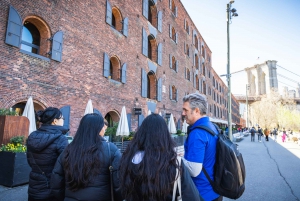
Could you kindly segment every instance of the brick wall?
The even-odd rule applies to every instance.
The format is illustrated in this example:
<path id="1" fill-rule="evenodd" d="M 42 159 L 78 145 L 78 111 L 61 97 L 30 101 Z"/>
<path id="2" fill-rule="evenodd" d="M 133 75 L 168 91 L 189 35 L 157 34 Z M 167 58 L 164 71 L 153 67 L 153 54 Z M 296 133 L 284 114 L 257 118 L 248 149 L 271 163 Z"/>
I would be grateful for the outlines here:
<path id="1" fill-rule="evenodd" d="M 93 106 L 104 115 L 111 111 L 120 113 L 122 106 L 126 106 L 127 113 L 132 113 L 136 97 L 143 110 L 143 115 L 147 114 L 147 98 L 141 98 L 141 67 L 149 73 L 148 60 L 142 53 L 142 28 L 144 27 L 149 35 L 149 21 L 142 15 L 142 1 L 128 0 L 124 1 L 118 0 L 109 0 L 111 6 L 118 8 L 123 18 L 128 17 L 129 22 L 127 38 L 121 32 L 108 25 L 105 21 L 106 17 L 106 1 L 74 1 L 70 0 L 54 1 L 35 1 L 31 0 L 25 1 L 12 0 L 1 2 L 0 7 L 0 25 L 3 29 L 0 29 L 0 107 L 10 107 L 19 102 L 26 101 L 28 96 L 32 95 L 35 103 L 43 107 L 55 106 L 59 108 L 66 105 L 71 105 L 70 124 L 72 136 L 73 135 L 84 112 L 88 100 L 92 98 Z M 208 60 L 211 56 L 211 52 L 204 40 L 189 17 L 181 2 L 175 0 L 174 2 L 177 7 L 177 18 L 169 8 L 169 1 L 163 1 L 157 0 L 156 11 L 163 11 L 162 32 L 157 31 L 156 44 L 163 43 L 162 66 L 157 65 L 157 69 L 155 73 L 156 79 L 163 78 L 163 85 L 166 89 L 166 93 L 162 93 L 162 101 L 157 103 L 157 112 L 162 111 L 164 105 L 167 113 L 172 113 L 176 119 L 181 119 L 182 98 L 186 92 L 191 93 L 197 91 L 193 86 L 193 74 L 196 69 L 193 65 L 193 56 L 189 57 L 184 54 L 184 43 L 190 46 L 191 55 L 195 54 L 195 47 L 192 43 L 192 29 L 197 31 L 198 39 L 206 52 L 206 58 L 204 62 L 207 71 L 205 79 L 206 86 L 212 86 L 212 82 L 208 75 L 208 71 L 213 71 L 211 64 Z M 23 21 L 37 17 L 44 26 L 42 36 L 51 36 L 58 31 L 63 31 L 64 35 L 62 62 L 52 60 L 48 61 L 22 53 L 19 48 L 8 45 L 4 42 L 6 33 L 9 5 L 13 6 L 19 13 Z M 111 81 L 103 76 L 103 67 L 104 53 L 119 59 L 120 65 L 127 64 L 127 76 L 126 84 Z M 178 102 L 169 100 L 169 85 L 173 85 L 179 90 Z M 169 54 L 174 55 L 179 64 L 177 73 L 169 67 Z M 173 26 L 178 34 L 178 41 L 177 45 L 169 36 L 169 24 Z M 44 44 L 41 55 L 50 58 L 46 53 L 50 48 L 50 42 L 42 37 L 41 44 Z M 185 66 L 191 70 L 191 81 L 185 80 Z M 184 20 L 187 20 L 190 27 L 190 35 L 184 28 Z M 137 116 L 132 115 L 133 128 L 137 127 Z M 152 52 L 153 61 L 156 61 L 156 53 Z M 208 101 L 213 104 L 212 98 L 208 95 Z M 199 70 L 199 78 L 204 79 Z M 156 96 L 152 89 L 151 97 Z M 202 54 L 200 46 L 197 53 Z M 221 109 L 225 106 L 220 104 Z"/>

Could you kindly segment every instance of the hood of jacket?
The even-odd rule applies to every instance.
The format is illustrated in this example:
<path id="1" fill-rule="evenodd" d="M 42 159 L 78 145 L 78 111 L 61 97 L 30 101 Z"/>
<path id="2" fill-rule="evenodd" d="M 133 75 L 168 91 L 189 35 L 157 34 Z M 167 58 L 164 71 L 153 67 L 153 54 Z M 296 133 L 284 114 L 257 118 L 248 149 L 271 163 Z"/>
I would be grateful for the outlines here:
<path id="1" fill-rule="evenodd" d="M 28 138 L 27 143 L 27 148 L 33 151 L 39 152 L 40 151 L 41 151 L 47 147 L 51 144 L 62 135 L 69 131 L 69 130 L 62 126 L 50 125 L 42 125 L 39 129 L 31 133 Z"/>

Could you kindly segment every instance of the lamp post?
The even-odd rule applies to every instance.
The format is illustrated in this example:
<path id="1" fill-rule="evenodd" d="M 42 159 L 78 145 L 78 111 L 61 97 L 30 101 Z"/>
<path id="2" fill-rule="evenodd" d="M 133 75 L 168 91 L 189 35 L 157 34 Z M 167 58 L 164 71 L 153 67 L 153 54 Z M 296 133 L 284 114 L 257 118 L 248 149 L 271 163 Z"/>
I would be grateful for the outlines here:
<path id="1" fill-rule="evenodd" d="M 248 107 L 248 94 L 249 86 L 250 85 L 246 84 L 246 118 L 247 116 L 246 123 L 247 130 L 249 127 L 249 123 L 248 110 L 249 112 Z"/>
<path id="2" fill-rule="evenodd" d="M 235 8 L 231 8 L 231 6 L 234 2 L 234 0 L 230 0 L 230 1 L 227 5 L 227 73 L 228 91 L 228 135 L 231 141 L 233 139 L 232 134 L 232 115 L 231 108 L 232 110 L 231 101 L 231 83 L 230 64 L 230 42 L 229 27 L 231 20 L 232 17 L 237 17 L 238 15 Z"/>

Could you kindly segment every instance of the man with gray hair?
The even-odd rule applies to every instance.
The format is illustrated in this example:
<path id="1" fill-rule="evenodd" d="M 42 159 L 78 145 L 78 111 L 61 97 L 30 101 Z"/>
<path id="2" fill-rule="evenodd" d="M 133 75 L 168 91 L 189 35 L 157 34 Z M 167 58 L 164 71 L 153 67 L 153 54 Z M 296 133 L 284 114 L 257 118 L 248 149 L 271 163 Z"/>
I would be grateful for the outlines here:
<path id="1" fill-rule="evenodd" d="M 185 153 L 183 159 L 182 157 L 184 163 L 188 169 L 193 180 L 198 190 L 200 195 L 206 200 L 215 201 L 219 201 L 223 200 L 223 196 L 218 195 L 220 194 L 215 193 L 210 183 L 202 170 L 203 166 L 212 180 L 214 180 L 214 167 L 216 159 L 216 147 L 218 139 L 217 135 L 213 136 L 208 132 L 202 129 L 195 127 L 199 126 L 203 126 L 207 127 L 215 133 L 217 134 L 219 133 L 215 126 L 211 123 L 208 116 L 206 116 L 207 110 L 207 100 L 205 96 L 201 94 L 197 93 L 192 94 L 186 95 L 183 99 L 183 109 L 182 114 L 185 118 L 187 123 L 191 126 L 188 127 L 188 136 L 185 142 L 184 147 Z"/>

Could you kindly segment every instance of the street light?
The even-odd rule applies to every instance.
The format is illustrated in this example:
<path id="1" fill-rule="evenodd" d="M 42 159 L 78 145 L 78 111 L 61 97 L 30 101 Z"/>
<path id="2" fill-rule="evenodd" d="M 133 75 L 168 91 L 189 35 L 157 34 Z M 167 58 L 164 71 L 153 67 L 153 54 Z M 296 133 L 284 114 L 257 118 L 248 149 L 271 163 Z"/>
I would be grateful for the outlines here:
<path id="1" fill-rule="evenodd" d="M 234 0 L 230 0 L 230 1 L 227 5 L 227 44 L 227 76 L 226 74 L 228 85 L 228 135 L 231 141 L 233 139 L 232 134 L 232 124 L 231 99 L 231 82 L 230 65 L 230 42 L 229 31 L 229 27 L 231 20 L 232 17 L 236 17 L 239 15 L 235 12 L 238 11 L 234 8 L 231 9 L 231 6 L 234 2 Z"/>
<path id="2" fill-rule="evenodd" d="M 246 122 L 246 126 L 248 130 L 249 128 L 249 124 L 248 109 L 248 91 L 250 87 L 250 85 L 248 84 L 246 84 L 246 110 L 247 108 L 246 113 L 246 118 L 247 116 Z"/>

